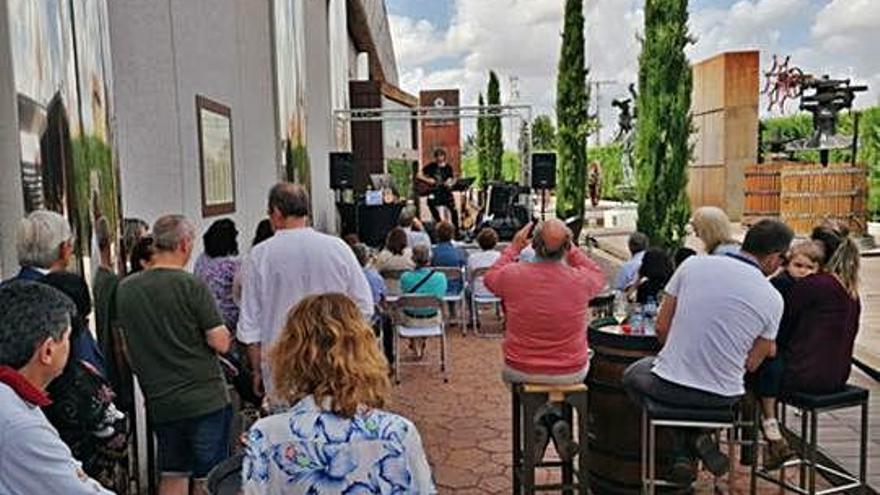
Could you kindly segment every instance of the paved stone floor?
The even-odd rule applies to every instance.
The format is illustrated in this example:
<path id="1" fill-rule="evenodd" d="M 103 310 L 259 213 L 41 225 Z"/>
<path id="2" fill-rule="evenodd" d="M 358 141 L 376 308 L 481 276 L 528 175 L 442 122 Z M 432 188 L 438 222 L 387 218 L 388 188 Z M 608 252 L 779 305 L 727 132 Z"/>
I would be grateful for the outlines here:
<path id="1" fill-rule="evenodd" d="M 511 418 L 509 393 L 500 378 L 501 367 L 500 340 L 492 338 L 462 337 L 455 331 L 451 336 L 452 378 L 448 384 L 444 384 L 437 368 L 418 367 L 404 368 L 402 383 L 395 390 L 391 409 L 413 420 L 420 433 L 441 494 L 511 494 Z M 744 471 L 738 478 L 736 494 L 747 493 L 748 475 Z M 546 482 L 556 478 L 550 472 L 539 472 L 539 482 Z M 437 348 L 432 346 L 428 352 L 428 358 L 437 356 Z M 761 493 L 777 493 L 768 488 Z"/>
<path id="2" fill-rule="evenodd" d="M 475 337 L 471 334 L 462 338 L 458 327 L 450 329 L 451 378 L 449 383 L 443 383 L 438 367 L 403 367 L 401 384 L 395 388 L 390 408 L 413 420 L 420 431 L 440 492 L 462 494 L 511 493 L 511 418 L 509 393 L 500 378 L 502 363 L 500 338 Z M 849 413 L 830 417 L 821 424 L 820 439 L 829 431 L 832 450 L 845 454 L 847 466 L 854 461 L 852 437 L 855 433 Z M 748 494 L 748 473 L 741 469 L 732 493 Z M 876 425 L 871 430 L 871 447 L 873 455 L 880 455 L 880 437 Z M 487 313 L 484 322 L 486 331 L 500 332 L 500 324 L 491 322 L 492 315 Z M 607 271 L 613 271 L 614 261 L 598 252 L 597 258 Z M 435 343 L 430 343 L 426 359 L 436 359 L 439 354 Z M 778 493 L 778 489 L 762 484 L 758 493 L 765 494 Z M 868 473 L 874 486 L 878 486 L 876 467 L 871 465 Z M 545 472 L 539 474 L 539 481 L 549 481 L 553 476 Z M 863 376 L 857 375 L 861 384 L 870 385 Z M 696 493 L 711 493 L 711 489 L 705 488 Z M 878 386 L 871 387 L 876 398 Z"/>

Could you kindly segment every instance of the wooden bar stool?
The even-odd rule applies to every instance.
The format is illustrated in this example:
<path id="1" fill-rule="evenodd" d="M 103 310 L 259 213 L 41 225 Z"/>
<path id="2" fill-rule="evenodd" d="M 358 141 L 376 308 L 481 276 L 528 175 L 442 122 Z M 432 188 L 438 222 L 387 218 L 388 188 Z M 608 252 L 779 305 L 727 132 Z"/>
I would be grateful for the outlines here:
<path id="1" fill-rule="evenodd" d="M 513 384 L 511 389 L 513 425 L 513 480 L 513 492 L 518 495 L 522 493 L 532 494 L 539 490 L 560 490 L 565 494 L 578 493 L 584 495 L 588 494 L 588 477 L 585 452 L 587 444 L 587 386 L 580 383 L 564 385 Z M 533 455 L 535 444 L 534 417 L 546 403 L 558 403 L 562 405 L 563 419 L 571 425 L 580 448 L 577 458 L 578 466 L 575 470 L 573 459 L 567 462 L 559 461 L 536 461 Z M 537 485 L 535 481 L 535 470 L 540 467 L 560 468 L 562 473 L 562 483 Z M 577 409 L 577 426 L 573 421 L 573 411 Z"/>

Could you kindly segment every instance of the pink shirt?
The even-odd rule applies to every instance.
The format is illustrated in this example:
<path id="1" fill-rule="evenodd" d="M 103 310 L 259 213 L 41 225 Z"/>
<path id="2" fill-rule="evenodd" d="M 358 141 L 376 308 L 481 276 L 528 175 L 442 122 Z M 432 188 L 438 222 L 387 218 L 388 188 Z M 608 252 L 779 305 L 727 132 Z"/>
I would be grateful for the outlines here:
<path id="1" fill-rule="evenodd" d="M 484 282 L 487 288 L 503 300 L 506 317 L 506 326 L 503 347 L 506 365 L 518 371 L 530 374 L 560 375 L 575 373 L 584 369 L 588 360 L 587 328 L 589 313 L 588 302 L 605 286 L 605 277 L 598 265 L 579 249 L 571 249 L 567 255 L 567 263 L 547 261 L 515 262 L 520 251 L 511 245 L 485 276 Z"/>

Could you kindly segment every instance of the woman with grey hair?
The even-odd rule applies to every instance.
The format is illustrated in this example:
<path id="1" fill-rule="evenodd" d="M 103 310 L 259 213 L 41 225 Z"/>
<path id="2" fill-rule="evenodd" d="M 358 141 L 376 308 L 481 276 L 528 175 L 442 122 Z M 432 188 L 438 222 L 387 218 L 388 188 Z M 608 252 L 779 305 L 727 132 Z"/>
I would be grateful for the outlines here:
<path id="1" fill-rule="evenodd" d="M 67 268 L 73 253 L 73 237 L 70 227 L 66 218 L 55 212 L 47 210 L 36 210 L 21 220 L 19 224 L 16 246 L 18 261 L 21 268 L 18 275 L 14 278 L 24 280 L 39 280 L 51 271 L 63 270 Z"/>
<path id="2" fill-rule="evenodd" d="M 431 254 L 426 245 L 417 245 L 412 251 L 412 259 L 415 264 L 415 269 L 403 273 L 400 279 L 401 293 L 406 294 L 431 295 L 441 299 L 446 295 L 448 281 L 444 273 L 432 270 L 429 266 L 431 261 Z M 408 327 L 432 327 L 440 324 L 442 317 L 435 309 L 427 308 L 406 308 L 402 310 L 403 324 Z M 411 340 L 410 347 L 415 353 L 418 358 L 422 358 L 425 351 L 425 338 Z"/>

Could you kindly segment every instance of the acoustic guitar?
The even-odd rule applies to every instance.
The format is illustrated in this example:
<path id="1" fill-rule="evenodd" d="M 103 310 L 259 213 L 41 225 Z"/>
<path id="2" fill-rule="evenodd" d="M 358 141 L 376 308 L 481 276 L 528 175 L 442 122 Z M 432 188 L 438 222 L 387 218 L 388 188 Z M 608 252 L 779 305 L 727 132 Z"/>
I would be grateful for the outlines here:
<path id="1" fill-rule="evenodd" d="M 455 180 L 451 179 L 447 180 L 446 183 L 434 184 L 426 180 L 419 177 L 416 177 L 413 184 L 416 192 L 419 196 L 427 196 L 438 191 L 447 190 L 451 191 Z"/>

